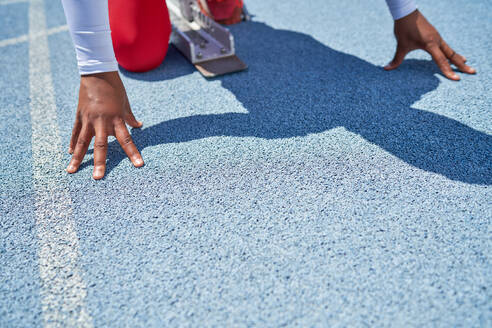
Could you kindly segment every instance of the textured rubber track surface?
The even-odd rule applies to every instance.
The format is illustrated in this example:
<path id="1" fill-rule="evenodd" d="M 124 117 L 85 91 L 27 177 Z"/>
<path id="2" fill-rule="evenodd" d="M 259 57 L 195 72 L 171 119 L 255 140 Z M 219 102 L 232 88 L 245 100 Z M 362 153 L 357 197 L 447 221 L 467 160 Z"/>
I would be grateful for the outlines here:
<path id="1" fill-rule="evenodd" d="M 131 131 L 147 165 L 135 170 L 114 140 L 110 143 L 107 175 L 103 181 L 93 181 L 91 151 L 78 174 L 68 176 L 63 170 L 70 160 L 67 151 L 77 101 L 78 77 L 76 64 L 60 1 L 42 0 L 0 0 L 0 327 L 62 326 L 111 327 L 253 326 L 258 327 L 335 326 L 492 327 L 492 92 L 492 1 L 418 0 L 420 9 L 456 51 L 465 55 L 478 72 L 475 76 L 462 75 L 459 83 L 444 79 L 425 52 L 413 52 L 398 70 L 386 73 L 382 68 L 393 56 L 392 21 L 383 1 L 306 1 L 246 1 L 254 21 L 232 26 L 239 57 L 249 65 L 248 71 L 211 80 L 204 79 L 172 46 L 162 66 L 144 75 L 121 71 L 136 117 L 144 122 L 144 128 Z"/>

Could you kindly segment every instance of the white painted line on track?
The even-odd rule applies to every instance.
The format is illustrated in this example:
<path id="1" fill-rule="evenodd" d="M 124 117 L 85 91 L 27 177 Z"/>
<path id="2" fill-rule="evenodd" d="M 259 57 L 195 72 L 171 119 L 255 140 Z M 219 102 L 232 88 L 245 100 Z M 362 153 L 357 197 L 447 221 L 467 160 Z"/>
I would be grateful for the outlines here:
<path id="1" fill-rule="evenodd" d="M 68 27 L 67 25 L 63 25 L 61 26 L 56 27 L 46 30 L 48 31 L 43 32 L 37 31 L 39 32 L 33 32 L 31 36 L 26 35 L 22 35 L 18 37 L 2 40 L 0 40 L 0 48 L 5 46 L 14 45 L 19 43 L 26 42 L 31 38 L 36 38 L 42 36 L 50 35 L 66 31 L 68 31 Z"/>
<path id="2" fill-rule="evenodd" d="M 21 35 L 21 36 L 13 38 L 8 39 L 0 40 L 0 48 L 3 47 L 17 44 L 28 41 L 28 35 Z"/>
<path id="3" fill-rule="evenodd" d="M 93 327 L 92 319 L 87 310 L 85 304 L 87 289 L 81 275 L 81 270 L 78 264 L 79 250 L 79 241 L 75 231 L 71 200 L 63 166 L 62 150 L 57 120 L 56 107 L 47 39 L 45 13 L 43 0 L 31 0 L 29 10 L 29 66 L 30 102 L 32 133 L 33 179 L 35 195 L 35 209 L 38 244 L 39 269 L 41 282 L 41 299 L 44 323 L 45 327 Z"/>
<path id="4" fill-rule="evenodd" d="M 20 3 L 25 3 L 29 1 L 27 0 L 0 0 L 0 5 L 6 5 Z"/>

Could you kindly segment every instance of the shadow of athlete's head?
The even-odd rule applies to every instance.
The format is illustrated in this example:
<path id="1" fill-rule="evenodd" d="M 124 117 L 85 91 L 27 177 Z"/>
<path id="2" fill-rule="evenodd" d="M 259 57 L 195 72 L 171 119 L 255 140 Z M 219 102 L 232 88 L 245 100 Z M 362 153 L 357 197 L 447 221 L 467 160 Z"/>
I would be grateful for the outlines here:
<path id="1" fill-rule="evenodd" d="M 492 137 L 447 117 L 427 111 L 410 107 L 413 103 L 438 86 L 437 69 L 431 61 L 408 60 L 396 71 L 386 72 L 381 68 L 356 57 L 330 48 L 308 35 L 291 31 L 274 29 L 263 23 L 249 22 L 232 27 L 241 58 L 249 65 L 248 71 L 218 78 L 224 87 L 231 91 L 249 112 L 189 116 L 163 122 L 159 124 L 133 132 L 135 142 L 139 148 L 165 143 L 183 142 L 200 138 L 222 135 L 231 136 L 253 136 L 268 139 L 285 138 L 322 132 L 335 127 L 344 127 L 412 165 L 424 170 L 441 174 L 451 179 L 476 184 L 492 184 Z M 164 64 L 156 70 L 143 74 L 123 73 L 132 78 L 147 80 L 165 80 L 192 73 L 194 69 L 172 48 Z M 113 144 L 108 170 L 125 157 Z"/>

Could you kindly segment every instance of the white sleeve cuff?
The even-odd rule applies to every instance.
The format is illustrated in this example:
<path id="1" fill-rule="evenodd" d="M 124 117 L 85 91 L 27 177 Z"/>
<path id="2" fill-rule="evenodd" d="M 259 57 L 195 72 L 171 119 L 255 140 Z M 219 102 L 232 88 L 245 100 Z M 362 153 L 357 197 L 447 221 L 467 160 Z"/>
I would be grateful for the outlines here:
<path id="1" fill-rule="evenodd" d="M 99 73 L 107 72 L 118 71 L 118 65 L 116 61 L 115 59 L 115 61 L 105 62 L 95 61 L 93 62 L 89 61 L 83 62 L 79 62 L 78 65 L 80 75 L 85 75 Z"/>
<path id="2" fill-rule="evenodd" d="M 416 4 L 414 0 L 386 0 L 387 4 L 392 15 L 394 20 L 396 20 L 404 17 L 408 15 L 417 9 L 417 8 Z"/>

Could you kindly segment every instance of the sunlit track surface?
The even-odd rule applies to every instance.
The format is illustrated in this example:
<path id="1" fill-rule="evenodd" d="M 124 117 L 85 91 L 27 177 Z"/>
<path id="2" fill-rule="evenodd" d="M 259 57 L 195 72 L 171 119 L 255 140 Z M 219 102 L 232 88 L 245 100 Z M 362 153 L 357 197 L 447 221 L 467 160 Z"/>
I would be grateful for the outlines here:
<path id="1" fill-rule="evenodd" d="M 295 1 L 274 2 L 250 0 L 246 3 L 254 21 L 231 26 L 239 56 L 249 65 L 248 71 L 207 81 L 172 47 L 162 67 L 145 74 L 121 73 L 136 116 L 145 126 L 131 131 L 147 165 L 135 170 L 114 141 L 109 144 L 107 178 L 93 182 L 91 151 L 77 174 L 68 176 L 64 171 L 70 157 L 66 154 L 77 103 L 78 75 L 73 47 L 59 1 L 0 1 L 0 327 L 86 326 L 103 327 L 225 327 L 332 326 L 487 327 L 492 325 L 492 228 L 492 138 L 492 70 L 490 36 L 492 29 L 492 4 L 488 1 L 418 0 L 420 9 L 455 50 L 464 54 L 479 73 L 475 76 L 463 76 L 459 84 L 444 79 L 425 53 L 414 52 L 398 71 L 384 72 L 381 67 L 393 56 L 392 21 L 383 2 L 311 0 L 310 7 Z"/>

